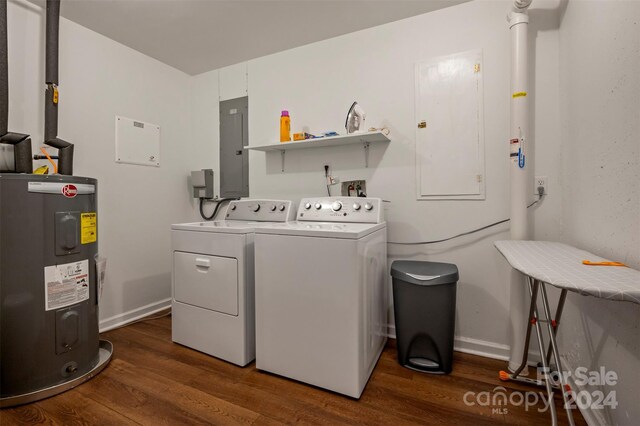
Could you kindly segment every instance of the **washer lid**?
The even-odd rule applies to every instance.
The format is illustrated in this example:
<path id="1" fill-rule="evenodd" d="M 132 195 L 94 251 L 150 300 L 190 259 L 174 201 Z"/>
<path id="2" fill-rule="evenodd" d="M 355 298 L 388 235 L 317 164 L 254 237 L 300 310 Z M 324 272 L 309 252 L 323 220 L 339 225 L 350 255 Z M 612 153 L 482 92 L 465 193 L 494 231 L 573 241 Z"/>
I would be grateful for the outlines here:
<path id="1" fill-rule="evenodd" d="M 385 222 L 377 224 L 353 223 L 306 222 L 288 222 L 286 223 L 279 223 L 263 226 L 255 229 L 255 234 L 269 234 L 299 236 L 332 238 L 351 239 L 359 239 L 376 231 L 387 227 Z"/>
<path id="2" fill-rule="evenodd" d="M 171 226 L 171 230 L 180 230 L 200 232 L 224 233 L 243 234 L 253 233 L 257 227 L 259 227 L 271 224 L 275 224 L 275 222 L 236 221 L 230 220 L 222 220 L 218 221 L 213 221 L 189 223 L 175 224 Z"/>

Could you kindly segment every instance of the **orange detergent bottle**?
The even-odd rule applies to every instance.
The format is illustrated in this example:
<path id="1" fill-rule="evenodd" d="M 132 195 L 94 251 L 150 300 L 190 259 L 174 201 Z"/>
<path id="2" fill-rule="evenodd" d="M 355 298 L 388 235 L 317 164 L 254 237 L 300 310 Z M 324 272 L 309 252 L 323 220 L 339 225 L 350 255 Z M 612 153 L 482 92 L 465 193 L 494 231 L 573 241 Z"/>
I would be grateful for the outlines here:
<path id="1" fill-rule="evenodd" d="M 283 110 L 281 114 L 280 123 L 280 142 L 287 142 L 291 141 L 290 128 L 290 118 L 288 110 Z"/>

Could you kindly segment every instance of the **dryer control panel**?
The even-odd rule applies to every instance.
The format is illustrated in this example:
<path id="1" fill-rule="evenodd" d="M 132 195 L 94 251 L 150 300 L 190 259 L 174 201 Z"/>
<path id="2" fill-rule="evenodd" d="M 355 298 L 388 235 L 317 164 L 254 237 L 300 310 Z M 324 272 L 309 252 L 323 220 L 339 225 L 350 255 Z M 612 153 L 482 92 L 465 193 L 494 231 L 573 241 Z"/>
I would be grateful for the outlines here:
<path id="1" fill-rule="evenodd" d="M 302 199 L 299 205 L 297 216 L 297 221 L 312 221 L 333 222 L 356 223 L 383 223 L 382 199 L 376 198 L 348 197 L 317 197 Z"/>
<path id="2" fill-rule="evenodd" d="M 295 211 L 290 200 L 246 199 L 231 201 L 228 207 L 225 218 L 227 220 L 257 221 L 280 222 L 284 222 L 294 220 L 295 216 Z"/>

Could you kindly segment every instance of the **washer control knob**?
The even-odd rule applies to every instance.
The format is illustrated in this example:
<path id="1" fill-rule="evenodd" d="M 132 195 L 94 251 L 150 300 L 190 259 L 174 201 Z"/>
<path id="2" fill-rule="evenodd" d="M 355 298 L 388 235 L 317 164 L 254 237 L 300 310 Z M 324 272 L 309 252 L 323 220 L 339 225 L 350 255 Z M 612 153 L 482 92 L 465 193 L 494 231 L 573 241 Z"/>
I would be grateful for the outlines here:
<path id="1" fill-rule="evenodd" d="M 317 202 L 316 202 L 314 206 L 316 210 L 320 210 L 322 207 L 321 203 Z"/>
<path id="2" fill-rule="evenodd" d="M 232 211 L 235 211 L 237 207 L 236 204 L 232 204 L 230 208 Z"/>
<path id="3" fill-rule="evenodd" d="M 353 209 L 357 211 L 359 211 L 361 209 L 361 205 L 358 203 L 354 203 L 353 205 Z"/>
<path id="4" fill-rule="evenodd" d="M 340 201 L 336 201 L 332 203 L 332 210 L 336 212 L 341 210 L 342 208 L 342 203 Z"/>
<path id="5" fill-rule="evenodd" d="M 272 211 L 276 211 L 277 206 L 274 204 L 275 205 L 271 205 L 270 210 Z"/>
<path id="6" fill-rule="evenodd" d="M 364 206 L 367 211 L 371 211 L 373 209 L 373 205 L 372 204 L 367 202 Z"/>
<path id="7" fill-rule="evenodd" d="M 311 207 L 312 206 L 311 203 L 307 202 L 306 204 L 305 202 L 304 208 L 307 210 L 309 210 Z"/>
<path id="8" fill-rule="evenodd" d="M 285 207 L 286 208 L 284 204 L 280 205 L 279 209 L 281 212 L 285 211 Z"/>
<path id="9" fill-rule="evenodd" d="M 253 212 L 257 212 L 259 211 L 261 206 L 259 205 L 261 204 L 256 204 L 256 205 L 251 207 L 251 209 Z"/>

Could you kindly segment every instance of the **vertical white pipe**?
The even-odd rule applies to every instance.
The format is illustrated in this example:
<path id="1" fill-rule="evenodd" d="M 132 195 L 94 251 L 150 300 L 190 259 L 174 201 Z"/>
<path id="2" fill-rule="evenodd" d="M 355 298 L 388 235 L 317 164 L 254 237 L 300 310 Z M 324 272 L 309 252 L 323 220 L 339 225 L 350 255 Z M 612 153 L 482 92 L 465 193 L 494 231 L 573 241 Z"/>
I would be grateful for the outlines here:
<path id="1" fill-rule="evenodd" d="M 510 157 L 510 189 L 511 203 L 510 214 L 511 222 L 510 227 L 511 239 L 518 240 L 528 239 L 527 206 L 527 170 L 528 139 L 528 24 L 529 20 L 525 10 L 516 12 L 511 12 L 508 16 L 512 43 L 510 110 L 510 144 L 512 148 L 518 147 L 524 155 L 524 166 L 520 163 L 523 159 L 517 156 Z M 523 355 L 528 307 L 525 277 L 513 269 L 510 278 L 510 351 L 509 368 L 512 372 L 520 365 Z M 520 140 L 517 144 L 511 142 L 515 140 Z M 511 152 L 518 150 L 514 148 Z"/>

